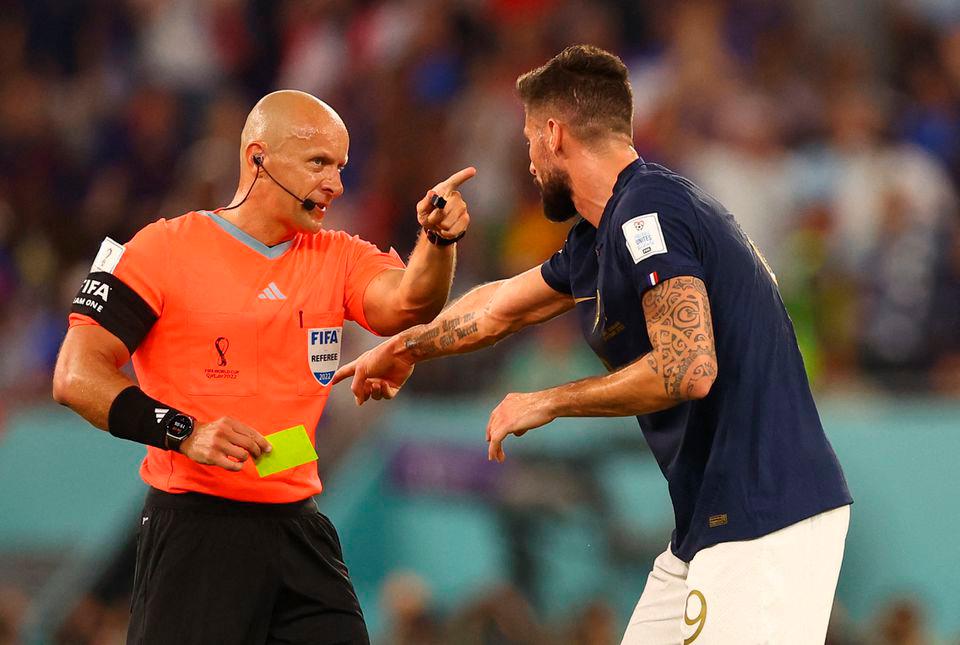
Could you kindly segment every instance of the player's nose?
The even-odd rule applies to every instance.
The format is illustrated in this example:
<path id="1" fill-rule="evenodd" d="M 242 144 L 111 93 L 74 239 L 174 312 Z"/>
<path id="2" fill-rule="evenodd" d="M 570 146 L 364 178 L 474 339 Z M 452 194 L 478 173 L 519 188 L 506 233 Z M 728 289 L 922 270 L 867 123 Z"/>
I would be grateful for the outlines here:
<path id="1" fill-rule="evenodd" d="M 536 169 L 532 161 L 531 162 L 529 166 L 529 170 L 530 174 L 536 177 L 537 175 Z"/>

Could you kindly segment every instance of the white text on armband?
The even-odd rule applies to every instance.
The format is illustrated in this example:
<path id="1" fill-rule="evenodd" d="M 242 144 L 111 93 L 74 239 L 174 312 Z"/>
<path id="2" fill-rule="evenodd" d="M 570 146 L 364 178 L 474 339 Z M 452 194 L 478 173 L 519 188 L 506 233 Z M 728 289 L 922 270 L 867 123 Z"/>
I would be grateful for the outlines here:
<path id="1" fill-rule="evenodd" d="M 110 286 L 100 281 L 88 278 L 84 280 L 80 290 L 80 294 L 74 298 L 72 305 L 86 306 L 94 309 L 98 312 L 102 312 L 103 304 L 109 300 Z M 92 299 L 83 297 L 84 294 L 91 295 L 95 298 L 101 299 L 102 303 Z"/>
<path id="2" fill-rule="evenodd" d="M 72 302 L 71 313 L 89 316 L 98 324 L 119 338 L 132 354 L 159 316 L 154 311 L 137 292 L 114 275 L 108 272 L 98 271 L 88 275 Z"/>

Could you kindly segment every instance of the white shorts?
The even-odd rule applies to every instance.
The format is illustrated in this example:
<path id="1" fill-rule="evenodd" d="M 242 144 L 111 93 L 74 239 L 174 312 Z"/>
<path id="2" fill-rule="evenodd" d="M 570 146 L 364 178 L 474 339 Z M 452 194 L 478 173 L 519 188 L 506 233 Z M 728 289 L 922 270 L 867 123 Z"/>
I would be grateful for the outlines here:
<path id="1" fill-rule="evenodd" d="M 699 551 L 690 563 L 682 562 L 668 549 L 657 558 L 622 641 L 622 645 L 803 645 L 824 643 L 841 564 L 850 515 L 850 506 L 843 506 L 817 515 L 757 539 L 718 544 Z"/>

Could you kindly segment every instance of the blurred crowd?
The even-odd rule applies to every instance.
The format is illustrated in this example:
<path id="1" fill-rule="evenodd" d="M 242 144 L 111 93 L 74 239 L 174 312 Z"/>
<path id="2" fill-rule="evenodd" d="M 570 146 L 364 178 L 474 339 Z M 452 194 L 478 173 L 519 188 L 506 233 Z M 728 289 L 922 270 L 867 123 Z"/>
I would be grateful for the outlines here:
<path id="1" fill-rule="evenodd" d="M 473 223 L 461 249 L 455 292 L 535 266 L 562 245 L 568 227 L 544 220 L 521 133 L 523 113 L 514 91 L 514 79 L 572 43 L 593 43 L 620 54 L 631 72 L 635 96 L 635 144 L 643 157 L 688 175 L 724 202 L 765 255 L 776 273 L 815 387 L 826 392 L 864 390 L 960 396 L 960 4 L 952 0 L 647 0 L 643 2 L 529 0 L 2 0 L 0 17 L 0 418 L 12 406 L 49 399 L 50 377 L 71 301 L 105 235 L 124 242 L 150 220 L 226 205 L 237 185 L 240 131 L 247 112 L 260 96 L 278 87 L 302 89 L 323 98 L 342 115 L 352 136 L 343 197 L 327 214 L 327 224 L 407 254 L 418 234 L 413 205 L 431 185 L 467 164 L 480 172 L 465 188 Z M 559 321 L 506 343 L 508 350 L 422 365 L 409 388 L 422 392 L 471 394 L 488 384 L 529 390 L 599 370 L 570 323 Z M 492 595 L 452 616 L 396 608 L 397 630 L 426 630 L 420 641 L 391 636 L 393 643 L 441 643 L 448 620 L 477 629 L 477 642 L 540 642 L 533 638 L 483 640 L 499 628 L 544 633 L 531 613 L 498 615 L 503 605 Z M 570 640 L 577 643 L 615 642 L 612 611 L 599 602 L 571 615 L 567 633 L 602 634 Z M 925 644 L 919 610 L 908 603 L 889 608 L 889 638 L 870 643 Z M 868 642 L 838 631 L 837 644 Z M 475 378 L 459 378 L 465 365 Z"/>
<path id="2" fill-rule="evenodd" d="M 474 225 L 462 248 L 456 291 L 533 266 L 561 245 L 567 227 L 543 221 L 521 138 L 522 111 L 512 88 L 517 74 L 540 64 L 568 43 L 591 42 L 621 54 L 631 70 L 636 98 L 635 139 L 641 155 L 690 175 L 727 205 L 770 261 L 788 304 L 814 381 L 821 388 L 871 388 L 954 393 L 960 390 L 960 257 L 957 206 L 960 161 L 960 9 L 950 0 L 860 0 L 836 5 L 826 0 L 708 0 L 625 3 L 564 0 L 289 0 L 36 0 L 6 5 L 0 19 L 0 313 L 0 384 L 6 402 L 45 396 L 69 302 L 104 235 L 124 242 L 147 221 L 226 204 L 237 183 L 239 134 L 246 112 L 261 94 L 287 86 L 314 92 L 339 110 L 351 132 L 350 162 L 343 176 L 347 194 L 330 212 L 327 223 L 407 253 L 417 235 L 412 206 L 428 187 L 462 165 L 475 164 L 480 174 L 467 188 Z M 421 390 L 456 387 L 439 366 L 412 384 Z M 500 356 L 473 360 L 492 376 L 512 370 Z M 532 334 L 523 347 L 551 343 Z"/>
<path id="3" fill-rule="evenodd" d="M 407 253 L 417 235 L 412 206 L 428 187 L 462 165 L 476 165 L 480 175 L 467 187 L 474 227 L 462 245 L 456 291 L 539 264 L 562 243 L 567 227 L 543 221 L 521 138 L 522 110 L 513 91 L 514 78 L 573 42 L 591 42 L 621 54 L 631 71 L 636 97 L 635 138 L 640 155 L 689 175 L 727 204 L 775 270 L 817 387 L 955 393 L 960 391 L 960 247 L 958 240 L 957 187 L 960 171 L 960 9 L 952 0 L 859 0 L 837 4 L 824 0 L 712 0 L 586 3 L 569 0 L 124 0 L 34 0 L 6 5 L 0 15 L 0 321 L 0 387 L 8 402 L 45 397 L 69 302 L 104 235 L 124 241 L 149 220 L 225 205 L 237 185 L 239 133 L 246 113 L 259 96 L 275 88 L 299 88 L 319 95 L 342 113 L 351 133 L 350 162 L 344 174 L 347 195 L 328 214 L 328 224 Z M 493 354 L 472 360 L 479 373 L 515 375 L 516 366 Z M 441 367 L 422 369 L 412 387 L 426 391 L 450 387 Z M 530 334 L 522 344 L 536 354 L 556 341 Z M 582 358 L 569 342 L 571 362 Z"/>

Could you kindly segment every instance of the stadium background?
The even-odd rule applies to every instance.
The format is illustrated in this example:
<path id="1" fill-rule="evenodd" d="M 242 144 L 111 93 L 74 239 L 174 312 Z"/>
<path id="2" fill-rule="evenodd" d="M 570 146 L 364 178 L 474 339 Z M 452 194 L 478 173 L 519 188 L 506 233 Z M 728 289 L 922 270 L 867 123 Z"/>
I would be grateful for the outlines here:
<path id="1" fill-rule="evenodd" d="M 770 259 L 796 326 L 828 432 L 847 471 L 856 501 L 830 644 L 960 643 L 959 475 L 952 458 L 960 451 L 960 252 L 957 193 L 960 176 L 960 4 L 954 0 L 709 0 L 581 3 L 567 0 L 367 0 L 34 0 L 1 4 L 0 29 L 0 642 L 123 643 L 132 574 L 131 552 L 143 490 L 135 471 L 143 449 L 96 432 L 49 400 L 51 371 L 65 328 L 67 306 L 104 235 L 124 241 L 149 220 L 226 204 L 236 185 L 238 136 L 246 113 L 257 97 L 275 88 L 298 88 L 319 95 L 341 113 L 352 135 L 345 195 L 328 214 L 327 223 L 407 253 L 416 235 L 413 203 L 435 182 L 468 163 L 480 172 L 465 188 L 473 220 L 461 250 L 454 293 L 539 263 L 561 244 L 567 227 L 545 222 L 529 175 L 513 81 L 569 44 L 589 41 L 621 54 L 631 71 L 636 98 L 635 137 L 640 155 L 688 174 L 724 201 Z M 509 444 L 504 467 L 485 463 L 485 415 L 506 391 L 539 388 L 600 370 L 569 322 L 561 319 L 478 355 L 421 365 L 398 402 L 355 408 L 346 389 L 336 392 L 318 431 L 319 466 L 328 486 L 319 503 L 338 525 L 375 643 L 616 643 L 650 564 L 668 540 L 671 518 L 664 484 L 631 420 L 563 421 Z M 352 357 L 375 340 L 356 328 L 344 353 Z"/>

